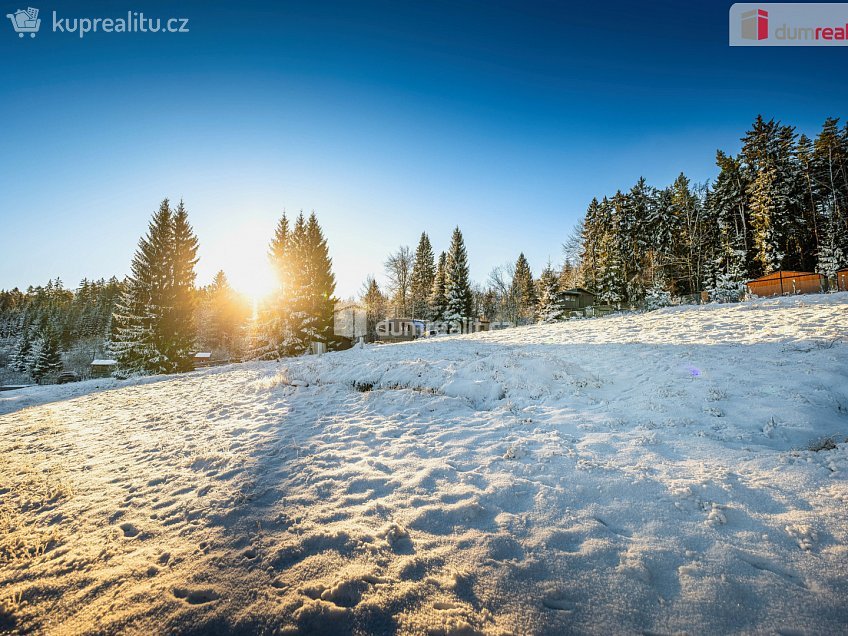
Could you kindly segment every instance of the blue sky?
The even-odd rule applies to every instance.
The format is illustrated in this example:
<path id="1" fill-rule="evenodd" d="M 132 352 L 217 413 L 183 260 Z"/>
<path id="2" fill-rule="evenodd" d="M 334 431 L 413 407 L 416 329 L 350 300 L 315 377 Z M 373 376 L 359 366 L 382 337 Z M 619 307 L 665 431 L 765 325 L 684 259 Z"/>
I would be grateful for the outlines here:
<path id="1" fill-rule="evenodd" d="M 844 52 L 840 49 L 727 47 L 727 2 L 604 3 L 423 1 L 345 2 L 279 0 L 275 2 L 45 2 L 33 0 L 45 21 L 37 38 L 17 38 L 6 18 L 0 28 L 3 79 L 0 88 L 0 289 L 40 283 L 58 275 L 71 286 L 83 278 L 126 274 L 136 243 L 161 198 L 184 199 L 200 242 L 199 283 L 206 283 L 219 268 L 228 273 L 235 286 L 256 293 L 266 284 L 265 251 L 279 213 L 316 210 L 329 242 L 341 296 L 355 293 L 368 273 L 380 275 L 385 255 L 402 243 L 414 246 L 422 229 L 429 233 L 436 249 L 445 249 L 454 224 L 464 231 L 474 278 L 483 282 L 492 267 L 526 252 L 536 274 L 547 260 L 560 261 L 562 243 L 592 198 L 629 187 L 642 175 L 655 185 L 669 184 L 681 170 L 697 182 L 713 178 L 715 149 L 738 150 L 740 136 L 758 113 L 783 120 L 813 135 L 827 115 L 840 116 L 848 98 Z M 53 10 L 60 17 L 119 17 L 136 10 L 154 18 L 188 17 L 188 34 L 51 33 Z M 4 0 L 2 16 L 22 7 Z"/>

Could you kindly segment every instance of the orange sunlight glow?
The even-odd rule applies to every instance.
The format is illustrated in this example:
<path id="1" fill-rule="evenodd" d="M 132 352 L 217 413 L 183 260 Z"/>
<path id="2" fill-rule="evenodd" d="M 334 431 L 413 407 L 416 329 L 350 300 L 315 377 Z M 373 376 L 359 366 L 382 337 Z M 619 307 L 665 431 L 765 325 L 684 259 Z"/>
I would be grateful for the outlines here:
<path id="1" fill-rule="evenodd" d="M 233 240 L 221 265 L 233 289 L 249 298 L 255 307 L 276 289 L 277 283 L 273 270 L 269 262 L 263 244 L 258 247 L 249 243 Z"/>

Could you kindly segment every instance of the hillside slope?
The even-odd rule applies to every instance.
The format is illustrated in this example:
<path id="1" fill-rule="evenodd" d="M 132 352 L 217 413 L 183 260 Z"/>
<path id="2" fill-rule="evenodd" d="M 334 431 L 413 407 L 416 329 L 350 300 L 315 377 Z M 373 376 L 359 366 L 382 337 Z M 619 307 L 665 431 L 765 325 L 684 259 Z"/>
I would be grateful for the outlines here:
<path id="1" fill-rule="evenodd" d="M 715 306 L 681 308 L 363 349 L 274 363 L 237 365 L 177 377 L 32 388 L 0 396 L 0 631 L 52 633 L 351 633 L 468 634 L 844 632 L 848 610 L 848 293 Z"/>

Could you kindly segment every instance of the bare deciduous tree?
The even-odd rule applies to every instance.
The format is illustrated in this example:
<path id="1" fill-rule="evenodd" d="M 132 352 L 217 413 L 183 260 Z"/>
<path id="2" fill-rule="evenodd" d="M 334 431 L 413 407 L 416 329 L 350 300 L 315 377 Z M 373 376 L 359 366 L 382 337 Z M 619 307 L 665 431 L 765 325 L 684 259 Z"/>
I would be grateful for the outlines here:
<path id="1" fill-rule="evenodd" d="M 515 272 L 515 263 L 509 262 L 503 265 L 495 267 L 490 273 L 488 282 L 489 288 L 495 293 L 497 306 L 496 315 L 498 321 L 505 321 L 516 324 L 518 319 L 518 304 L 513 287 L 513 280 Z"/>
<path id="2" fill-rule="evenodd" d="M 391 301 L 394 307 L 395 317 L 406 317 L 409 310 L 409 296 L 412 279 L 413 257 L 411 250 L 408 246 L 400 246 L 397 251 L 389 255 L 384 264 L 386 275 L 388 279 L 388 289 Z"/>

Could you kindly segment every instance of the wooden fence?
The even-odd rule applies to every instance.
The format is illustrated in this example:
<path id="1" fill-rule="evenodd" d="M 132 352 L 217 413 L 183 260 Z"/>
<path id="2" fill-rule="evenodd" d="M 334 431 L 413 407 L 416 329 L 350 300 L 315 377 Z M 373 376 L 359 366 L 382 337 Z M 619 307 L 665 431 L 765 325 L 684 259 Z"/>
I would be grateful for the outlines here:
<path id="1" fill-rule="evenodd" d="M 790 294 L 821 293 L 826 290 L 826 281 L 823 275 L 807 272 L 779 271 L 749 282 L 747 284 L 750 293 L 760 297 L 765 297 Z"/>

